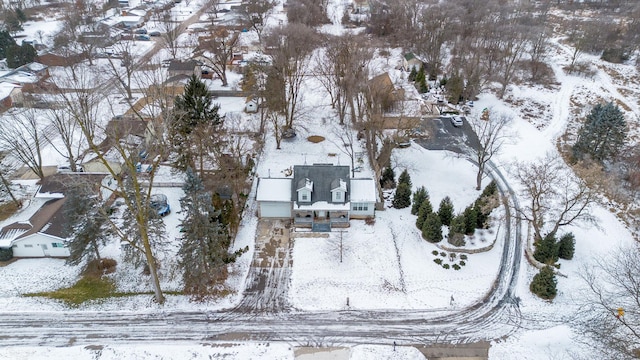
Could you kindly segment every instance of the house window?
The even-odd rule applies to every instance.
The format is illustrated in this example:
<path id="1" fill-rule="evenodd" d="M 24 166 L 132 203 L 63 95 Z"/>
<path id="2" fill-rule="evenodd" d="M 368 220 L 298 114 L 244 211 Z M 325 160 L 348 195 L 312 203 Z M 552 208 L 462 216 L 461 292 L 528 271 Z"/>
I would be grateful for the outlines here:
<path id="1" fill-rule="evenodd" d="M 302 194 L 302 199 L 303 201 L 307 201 L 308 199 L 308 195 L 306 194 Z"/>
<path id="2" fill-rule="evenodd" d="M 336 194 L 336 200 L 341 200 L 341 192 L 337 191 Z"/>
<path id="3" fill-rule="evenodd" d="M 353 211 L 368 211 L 368 205 L 370 204 L 364 203 L 353 203 L 352 208 Z"/>
<path id="4" fill-rule="evenodd" d="M 63 248 L 64 246 L 64 244 L 62 243 L 51 243 L 52 247 L 55 248 Z"/>
<path id="5" fill-rule="evenodd" d="M 24 247 L 27 248 L 31 248 L 34 246 L 31 244 L 25 244 Z"/>

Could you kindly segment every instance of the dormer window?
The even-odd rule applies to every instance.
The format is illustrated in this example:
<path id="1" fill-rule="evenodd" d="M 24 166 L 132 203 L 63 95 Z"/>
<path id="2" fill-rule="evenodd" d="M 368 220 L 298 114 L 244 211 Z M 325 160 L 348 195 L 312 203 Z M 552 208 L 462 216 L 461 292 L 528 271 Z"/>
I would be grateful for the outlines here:
<path id="1" fill-rule="evenodd" d="M 297 192 L 298 201 L 301 202 L 310 202 L 311 200 L 311 194 L 313 191 L 313 181 L 307 178 L 305 178 L 300 181 L 298 185 Z"/>
<path id="2" fill-rule="evenodd" d="M 344 203 L 346 200 L 347 185 L 345 180 L 339 179 L 335 179 L 331 184 L 331 186 L 332 202 L 337 203 Z"/>

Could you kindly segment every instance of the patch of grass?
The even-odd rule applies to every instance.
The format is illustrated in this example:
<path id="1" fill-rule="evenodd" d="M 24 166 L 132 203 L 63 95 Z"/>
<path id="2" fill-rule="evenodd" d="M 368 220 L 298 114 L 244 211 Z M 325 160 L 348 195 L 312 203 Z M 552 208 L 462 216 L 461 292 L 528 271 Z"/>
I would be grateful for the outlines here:
<path id="1" fill-rule="evenodd" d="M 101 278 L 91 276 L 87 276 L 82 278 L 72 286 L 68 288 L 59 289 L 55 291 L 24 294 L 27 297 L 45 297 L 64 301 L 68 305 L 75 308 L 85 302 L 104 299 L 108 298 L 141 295 L 153 295 L 155 292 L 115 292 L 115 285 L 112 280 L 103 277 Z M 183 295 L 184 293 L 180 291 L 162 291 L 166 295 Z"/>
<path id="2" fill-rule="evenodd" d="M 316 135 L 312 135 L 307 138 L 307 140 L 313 143 L 319 143 L 325 140 L 326 139 L 322 136 Z"/>
<path id="3" fill-rule="evenodd" d="M 112 280 L 104 278 L 88 277 L 83 277 L 71 287 L 67 288 L 59 289 L 55 291 L 25 294 L 28 297 L 46 297 L 61 300 L 71 306 L 77 306 L 87 301 L 108 298 L 116 295 L 115 286 Z"/>

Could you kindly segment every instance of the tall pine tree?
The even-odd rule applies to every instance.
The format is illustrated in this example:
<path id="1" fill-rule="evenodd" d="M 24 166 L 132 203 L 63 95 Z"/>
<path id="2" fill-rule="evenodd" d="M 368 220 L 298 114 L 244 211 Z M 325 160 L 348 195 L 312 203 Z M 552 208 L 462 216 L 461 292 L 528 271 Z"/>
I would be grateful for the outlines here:
<path id="1" fill-rule="evenodd" d="M 204 83 L 193 74 L 184 89 L 184 93 L 176 98 L 173 110 L 174 114 L 169 127 L 169 137 L 174 149 L 178 155 L 174 165 L 179 169 L 186 170 L 187 167 L 195 168 L 195 158 L 198 152 L 202 153 L 202 149 L 194 149 L 194 144 L 201 147 L 208 142 L 206 137 L 212 134 L 212 130 L 222 123 L 222 120 L 218 113 L 219 108 L 219 104 L 213 104 L 212 97 Z"/>
<path id="2" fill-rule="evenodd" d="M 205 191 L 202 180 L 188 167 L 184 188 L 185 195 L 180 200 L 182 210 L 184 217 L 181 223 L 182 241 L 178 254 L 180 258 L 179 262 L 184 272 L 183 276 L 185 287 L 185 292 L 192 295 L 196 299 L 200 300 L 206 298 L 212 294 L 220 280 L 226 276 L 226 264 L 235 260 L 243 251 L 229 254 L 230 239 L 226 226 L 220 223 L 219 217 L 220 212 L 215 210 L 212 204 L 212 196 L 210 192 Z"/>
<path id="3" fill-rule="evenodd" d="M 416 220 L 416 226 L 419 230 L 423 228 L 424 221 L 426 220 L 427 216 L 433 212 L 433 208 L 430 202 L 429 196 L 423 200 L 418 212 L 418 216 Z"/>
<path id="4" fill-rule="evenodd" d="M 90 260 L 94 258 L 101 261 L 100 247 L 104 245 L 110 232 L 109 228 L 104 226 L 107 218 L 107 212 L 104 206 L 93 192 L 88 184 L 84 183 L 78 183 L 70 187 L 65 192 L 65 202 L 63 206 L 63 211 L 67 219 L 65 223 L 65 231 L 70 235 L 66 245 L 71 255 L 66 260 L 67 264 L 78 265 L 84 260 Z"/>
<path id="5" fill-rule="evenodd" d="M 577 141 L 573 148 L 573 154 L 576 159 L 582 159 L 587 155 L 598 162 L 602 162 L 610 159 L 618 154 L 625 142 L 628 130 L 624 116 L 619 107 L 610 102 L 604 105 L 600 104 L 595 106 L 587 117 L 584 125 L 579 131 Z"/>
<path id="6" fill-rule="evenodd" d="M 454 215 L 454 207 L 452 201 L 447 195 L 440 203 L 438 212 L 438 216 L 440 217 L 442 224 L 448 226 L 450 225 Z"/>
<path id="7" fill-rule="evenodd" d="M 426 218 L 423 224 L 422 229 L 422 235 L 424 239 L 430 242 L 435 243 L 441 241 L 443 237 L 442 234 L 442 224 L 438 215 L 432 212 Z"/>
<path id="8" fill-rule="evenodd" d="M 416 190 L 413 195 L 413 199 L 411 213 L 413 215 L 417 215 L 420 208 L 420 207 L 425 199 L 429 197 L 429 196 L 428 192 L 424 186 L 422 186 Z"/>

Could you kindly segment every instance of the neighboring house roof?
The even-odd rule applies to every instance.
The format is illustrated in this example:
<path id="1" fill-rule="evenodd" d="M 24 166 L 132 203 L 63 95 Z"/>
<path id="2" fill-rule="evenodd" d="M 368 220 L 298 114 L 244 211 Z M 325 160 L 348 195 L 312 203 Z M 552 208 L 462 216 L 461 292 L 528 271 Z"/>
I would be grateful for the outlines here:
<path id="1" fill-rule="evenodd" d="M 191 77 L 191 75 L 181 74 L 177 74 L 166 79 L 164 83 L 164 84 L 177 83 L 184 83 L 184 84 L 188 83 L 188 82 Z"/>
<path id="2" fill-rule="evenodd" d="M 178 60 L 174 60 L 169 63 L 168 71 L 192 71 L 196 68 L 197 64 L 195 61 L 191 60 L 183 62 Z"/>
<path id="3" fill-rule="evenodd" d="M 256 197 L 257 201 L 284 201 L 288 202 L 292 200 L 291 195 L 292 178 L 260 178 Z"/>
<path id="4" fill-rule="evenodd" d="M 412 53 L 406 53 L 404 56 L 405 60 L 410 61 L 408 60 L 416 59 L 415 55 Z"/>
<path id="5" fill-rule="evenodd" d="M 17 88 L 21 88 L 21 86 L 19 85 L 7 82 L 0 82 L 0 99 L 4 99 L 10 96 L 13 91 Z"/>
<path id="6" fill-rule="evenodd" d="M 32 62 L 24 65 L 16 69 L 21 70 L 30 71 L 34 72 L 38 72 L 44 70 L 48 68 L 48 66 L 41 63 L 36 62 Z"/>
<path id="7" fill-rule="evenodd" d="M 149 126 L 149 122 L 144 120 L 127 118 L 126 117 L 122 119 L 112 119 L 107 125 L 105 131 L 107 136 L 111 136 L 119 139 L 127 135 L 132 135 L 141 137 L 145 137 Z"/>
<path id="8" fill-rule="evenodd" d="M 312 165 L 298 165 L 294 166 L 292 186 L 290 190 L 292 198 L 297 198 L 297 190 L 300 189 L 299 185 L 303 184 L 307 185 L 306 179 L 312 181 L 313 190 L 311 194 L 311 203 L 320 202 L 325 202 L 330 203 L 332 200 L 331 185 L 334 180 L 341 179 L 345 180 L 350 178 L 349 173 L 349 166 L 335 166 L 331 164 L 316 164 Z M 348 198 L 343 200 L 349 202 Z"/>
<path id="9" fill-rule="evenodd" d="M 351 202 L 377 202 L 377 197 L 374 179 L 368 178 L 359 178 L 357 179 L 351 179 L 350 183 L 351 187 L 351 191 L 350 196 Z"/>
<path id="10" fill-rule="evenodd" d="M 63 198 L 66 191 L 72 187 L 77 187 L 81 185 L 88 185 L 97 191 L 99 188 L 102 181 L 106 175 L 104 174 L 80 173 L 59 173 L 44 178 L 42 181 L 41 186 L 35 197 L 40 198 L 49 198 L 56 199 Z"/>

